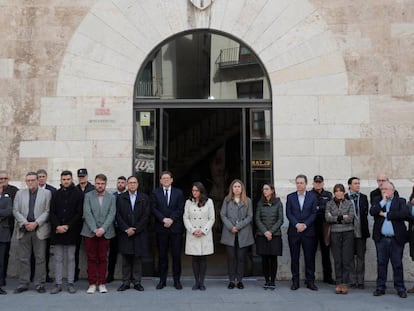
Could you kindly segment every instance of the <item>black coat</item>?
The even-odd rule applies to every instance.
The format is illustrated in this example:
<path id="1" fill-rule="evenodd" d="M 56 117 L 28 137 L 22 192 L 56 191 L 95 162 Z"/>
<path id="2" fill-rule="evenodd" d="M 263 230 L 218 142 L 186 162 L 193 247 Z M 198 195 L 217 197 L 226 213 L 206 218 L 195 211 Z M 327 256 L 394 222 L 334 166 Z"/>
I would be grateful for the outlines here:
<path id="1" fill-rule="evenodd" d="M 408 218 L 408 210 L 405 199 L 401 198 L 394 193 L 394 196 L 392 200 L 390 210 L 387 214 L 387 219 L 391 221 L 394 230 L 395 238 L 400 245 L 404 245 L 408 241 L 408 237 L 407 228 L 404 221 Z M 381 211 L 385 212 L 385 207 L 381 207 L 380 202 L 381 201 L 377 201 L 371 206 L 370 213 L 374 218 L 374 222 L 373 231 L 372 237 L 374 241 L 379 241 L 381 238 L 381 231 L 383 223 L 385 218 L 379 215 Z"/>
<path id="2" fill-rule="evenodd" d="M 164 191 L 162 186 L 153 190 L 151 197 L 151 204 L 152 212 L 155 218 L 155 232 L 160 233 L 165 233 L 182 234 L 184 231 L 184 225 L 183 221 L 184 207 L 185 202 L 183 194 L 181 190 L 175 187 L 171 187 L 170 201 L 168 205 L 166 200 L 164 196 Z M 163 218 L 170 218 L 174 221 L 170 228 L 165 228 L 163 222 Z"/>
<path id="3" fill-rule="evenodd" d="M 368 197 L 364 194 L 360 193 L 359 200 L 359 209 L 360 213 L 359 217 L 360 217 L 361 230 L 361 234 L 362 238 L 366 238 L 370 237 L 369 227 L 368 222 L 369 206 L 368 201 Z M 350 198 L 348 194 L 345 195 L 346 199 L 350 200 Z"/>
<path id="4" fill-rule="evenodd" d="M 132 211 L 129 193 L 128 191 L 118 195 L 116 206 L 117 204 L 116 223 L 117 221 L 119 231 L 118 236 L 118 247 L 119 253 L 140 256 L 146 256 L 148 253 L 148 245 L 147 226 L 148 222 L 150 205 L 148 196 L 142 192 L 138 192 L 133 211 Z M 131 227 L 136 228 L 135 234 L 129 237 L 125 231 Z"/>
<path id="5" fill-rule="evenodd" d="M 58 190 L 52 193 L 52 196 L 50 206 L 49 219 L 51 226 L 51 244 L 68 245 L 75 245 L 79 239 L 82 226 L 83 204 L 84 194 L 80 191 L 73 184 L 67 188 L 62 187 Z M 68 232 L 60 234 L 56 233 L 56 227 L 62 225 L 69 225 Z"/>

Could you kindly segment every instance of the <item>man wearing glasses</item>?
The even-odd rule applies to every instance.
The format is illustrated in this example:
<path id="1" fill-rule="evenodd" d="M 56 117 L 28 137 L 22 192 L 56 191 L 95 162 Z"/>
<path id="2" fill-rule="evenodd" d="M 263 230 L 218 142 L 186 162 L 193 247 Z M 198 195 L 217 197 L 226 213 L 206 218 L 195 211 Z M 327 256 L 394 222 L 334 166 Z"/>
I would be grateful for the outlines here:
<path id="1" fill-rule="evenodd" d="M 376 179 L 378 186 L 377 188 L 370 192 L 370 204 L 372 205 L 377 202 L 381 201 L 382 197 L 382 194 L 380 189 L 383 183 L 389 181 L 389 179 L 386 175 L 385 173 L 379 173 Z M 399 195 L 398 194 L 398 193 L 395 189 L 395 194 Z"/>

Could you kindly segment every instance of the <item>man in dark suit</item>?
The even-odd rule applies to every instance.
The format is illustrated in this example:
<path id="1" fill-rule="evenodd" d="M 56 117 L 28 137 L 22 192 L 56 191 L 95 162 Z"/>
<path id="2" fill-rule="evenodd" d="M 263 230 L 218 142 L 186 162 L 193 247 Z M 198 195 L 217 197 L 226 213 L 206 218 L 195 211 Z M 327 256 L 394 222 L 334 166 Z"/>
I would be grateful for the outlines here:
<path id="1" fill-rule="evenodd" d="M 386 175 L 385 173 L 379 173 L 377 176 L 376 180 L 378 185 L 378 187 L 370 192 L 370 201 L 371 205 L 372 205 L 377 202 L 381 201 L 382 197 L 381 189 L 382 183 L 383 183 L 390 180 L 389 179 Z M 397 191 L 395 189 L 395 194 L 399 195 Z"/>
<path id="2" fill-rule="evenodd" d="M 47 176 L 48 178 L 47 171 L 44 169 L 38 169 L 37 172 L 39 188 L 42 188 L 50 191 L 52 195 L 57 189 L 53 186 L 49 184 L 47 184 Z M 50 238 L 46 238 L 46 252 L 45 256 L 46 266 L 46 282 L 51 283 L 49 282 L 53 282 L 53 280 L 49 275 L 50 248 L 51 244 L 50 242 Z M 34 275 L 34 269 L 35 265 L 34 254 L 32 254 L 31 265 L 31 280 L 33 279 Z"/>
<path id="3" fill-rule="evenodd" d="M 9 229 L 9 218 L 12 214 L 12 201 L 8 194 L 3 194 L 3 180 L 0 180 L 0 295 L 4 295 L 8 293 L 1 288 L 6 285 L 6 276 L 4 268 L 5 258 L 5 254 L 7 247 L 7 245 L 10 241 L 12 236 Z"/>
<path id="4" fill-rule="evenodd" d="M 117 199 L 117 207 L 116 220 L 119 229 L 118 238 L 118 242 L 119 251 L 122 255 L 122 278 L 123 282 L 117 291 L 123 291 L 130 288 L 131 283 L 136 291 L 144 291 L 144 287 L 141 285 L 142 271 L 142 257 L 148 255 L 148 245 L 147 226 L 149 214 L 149 199 L 147 195 L 138 190 L 139 182 L 135 176 L 130 176 L 127 181 L 128 187 L 128 191 L 120 194 Z"/>
<path id="5" fill-rule="evenodd" d="M 391 261 L 393 271 L 394 287 L 401 298 L 407 298 L 406 289 L 404 283 L 402 258 L 405 244 L 408 239 L 407 229 L 404 221 L 408 218 L 408 211 L 405 199 L 399 197 L 395 192 L 394 185 L 388 181 L 384 181 L 381 186 L 382 199 L 373 203 L 370 210 L 370 214 L 374 217 L 373 236 L 377 251 L 377 274 L 376 289 L 373 294 L 375 296 L 380 296 L 385 294 L 386 284 L 387 278 L 388 262 Z"/>
<path id="6" fill-rule="evenodd" d="M 299 287 L 299 269 L 300 247 L 302 246 L 304 254 L 306 278 L 305 283 L 310 290 L 317 290 L 315 283 L 315 238 L 314 223 L 317 213 L 317 200 L 315 195 L 311 191 L 306 191 L 307 179 L 306 175 L 298 175 L 295 180 L 297 191 L 292 193 L 287 196 L 286 210 L 286 214 L 289 221 L 288 233 L 288 237 L 291 259 L 291 264 L 292 282 L 291 289 L 296 291 Z"/>
<path id="7" fill-rule="evenodd" d="M 348 192 L 345 197 L 353 203 L 354 209 L 354 269 L 351 275 L 351 282 L 350 287 L 355 288 L 364 289 L 365 262 L 366 244 L 366 239 L 370 236 L 367 217 L 369 212 L 368 199 L 365 194 L 360 193 L 360 179 L 357 177 L 352 177 L 348 179 L 349 194 Z"/>
<path id="8" fill-rule="evenodd" d="M 173 182 L 172 172 L 165 171 L 160 174 L 160 182 L 161 186 L 153 191 L 151 197 L 151 206 L 153 214 L 155 217 L 155 228 L 159 257 L 159 268 L 160 280 L 156 288 L 159 289 L 165 288 L 168 271 L 168 251 L 170 250 L 172 256 L 173 266 L 173 271 L 174 287 L 179 290 L 183 288 L 180 281 L 181 271 L 181 257 L 182 239 L 184 228 L 183 222 L 184 204 L 184 198 L 181 190 L 171 186 Z"/>
<path id="9" fill-rule="evenodd" d="M 2 183 L 3 192 L 3 196 L 7 194 L 11 199 L 13 204 L 13 202 L 16 194 L 19 189 L 15 186 L 8 183 L 9 179 L 8 172 L 4 170 L 0 170 L 0 183 Z M 7 276 L 8 265 L 11 243 L 10 241 L 6 243 L 5 257 L 4 260 L 4 275 Z M 14 228 L 14 224 L 15 220 L 13 215 L 11 215 L 8 219 L 9 223 L 8 225 L 11 237 L 13 234 Z"/>

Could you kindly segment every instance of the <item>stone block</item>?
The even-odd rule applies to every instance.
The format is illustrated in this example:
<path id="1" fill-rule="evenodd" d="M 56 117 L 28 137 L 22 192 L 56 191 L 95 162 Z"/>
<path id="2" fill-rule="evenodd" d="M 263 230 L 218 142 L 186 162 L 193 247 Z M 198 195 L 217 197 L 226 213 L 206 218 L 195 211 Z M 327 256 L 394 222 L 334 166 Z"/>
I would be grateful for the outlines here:
<path id="1" fill-rule="evenodd" d="M 82 141 L 86 139 L 87 138 L 86 133 L 86 128 L 85 126 L 75 125 L 71 125 L 67 126 L 57 126 L 56 129 L 56 140 L 58 141 L 73 140 L 78 141 Z"/>
<path id="2" fill-rule="evenodd" d="M 369 101 L 370 103 L 370 116 L 372 124 L 390 125 L 394 125 L 413 124 L 414 120 L 414 108 L 412 100 L 407 100 L 392 98 L 388 96 L 371 96 Z"/>
<path id="3" fill-rule="evenodd" d="M 314 153 L 315 155 L 326 156 L 344 156 L 345 154 L 345 143 L 344 139 L 315 139 L 314 142 L 314 149 L 315 147 Z"/>
<path id="4" fill-rule="evenodd" d="M 88 96 L 131 96 L 133 93 L 133 85 L 103 81 L 99 81 L 88 78 L 82 78 L 69 75 L 60 74 L 57 87 L 57 96 L 81 96 L 79 97 Z"/>
<path id="5" fill-rule="evenodd" d="M 392 23 L 391 26 L 391 37 L 396 38 L 402 38 L 406 39 L 410 38 L 414 38 L 414 23 Z"/>
<path id="6" fill-rule="evenodd" d="M 20 141 L 20 149 L 19 156 L 22 158 L 56 158 L 65 157 L 63 158 L 72 157 L 92 157 L 92 142 L 86 141 Z"/>
<path id="7" fill-rule="evenodd" d="M 108 157 L 86 158 L 84 160 L 84 166 L 88 168 L 89 177 L 92 181 L 96 174 L 103 173 L 108 177 L 108 188 L 116 188 L 116 180 L 118 176 L 123 175 L 127 177 L 133 173 L 131 163 L 132 165 L 132 159 L 131 157 L 132 153 L 130 153 L 129 157 Z"/>
<path id="8" fill-rule="evenodd" d="M 95 128 L 86 128 L 84 131 L 84 135 L 85 133 L 84 139 L 91 140 L 97 140 L 102 141 L 100 140 L 111 141 L 115 141 L 128 139 L 132 142 L 132 136 L 133 132 L 132 127 L 122 126 L 124 127 L 102 128 L 97 127 Z"/>
<path id="9" fill-rule="evenodd" d="M 11 58 L 1 58 L 0 61 L 0 79 L 6 79 L 13 78 L 14 72 L 14 66 L 15 60 Z"/>
<path id="10" fill-rule="evenodd" d="M 273 110 L 275 111 L 274 116 L 274 123 L 280 125 L 287 124 L 292 125 L 296 124 L 300 125 L 311 124 L 318 124 L 318 108 L 317 106 L 318 102 L 318 98 L 315 96 L 274 96 L 273 98 L 274 106 Z"/>
<path id="11" fill-rule="evenodd" d="M 351 157 L 347 156 L 318 156 L 319 166 L 319 173 L 325 177 L 323 178 L 331 179 L 342 180 L 341 179 L 346 181 L 351 175 Z"/>
<path id="12" fill-rule="evenodd" d="M 345 149 L 346 155 L 357 156 L 368 155 L 372 155 L 374 151 L 373 144 L 373 140 L 368 138 L 361 138 L 357 139 L 351 138 L 349 138 L 345 140 Z"/>
<path id="13" fill-rule="evenodd" d="M 319 115 L 321 124 L 340 124 L 340 125 L 368 123 L 370 122 L 370 105 L 368 97 L 364 96 L 321 96 L 319 99 Z"/>
<path id="14" fill-rule="evenodd" d="M 412 179 L 414 175 L 414 156 L 412 155 L 402 155 L 400 156 L 391 156 L 393 177 L 396 178 L 404 179 L 404 178 L 408 179 Z"/>
<path id="15" fill-rule="evenodd" d="M 294 180 L 298 174 L 304 174 L 308 176 L 308 177 L 315 174 L 315 172 L 319 172 L 319 161 L 318 157 L 314 156 L 296 156 L 275 156 L 274 172 L 278 179 L 283 179 Z"/>
<path id="16" fill-rule="evenodd" d="M 288 139 L 274 139 L 274 152 L 275 156 L 311 156 L 315 155 L 315 147 L 314 140 L 308 139 L 294 139 L 296 140 Z"/>
<path id="17" fill-rule="evenodd" d="M 93 151 L 92 156 L 95 158 L 103 158 L 107 157 L 118 158 L 131 158 L 132 154 L 132 140 L 108 140 L 104 141 L 95 141 L 93 144 Z"/>

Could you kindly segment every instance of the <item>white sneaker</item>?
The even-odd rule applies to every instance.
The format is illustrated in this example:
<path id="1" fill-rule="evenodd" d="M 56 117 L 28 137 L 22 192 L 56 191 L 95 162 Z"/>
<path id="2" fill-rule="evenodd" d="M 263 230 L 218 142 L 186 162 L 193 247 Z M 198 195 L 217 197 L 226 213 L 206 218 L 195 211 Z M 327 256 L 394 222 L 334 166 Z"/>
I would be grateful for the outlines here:
<path id="1" fill-rule="evenodd" d="M 96 285 L 90 285 L 87 291 L 85 291 L 89 294 L 92 294 L 96 292 Z"/>
<path id="2" fill-rule="evenodd" d="M 99 292 L 102 293 L 107 293 L 108 291 L 105 285 L 106 284 L 103 284 L 99 285 Z"/>

